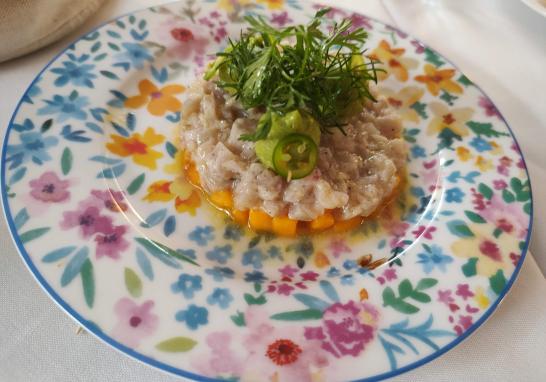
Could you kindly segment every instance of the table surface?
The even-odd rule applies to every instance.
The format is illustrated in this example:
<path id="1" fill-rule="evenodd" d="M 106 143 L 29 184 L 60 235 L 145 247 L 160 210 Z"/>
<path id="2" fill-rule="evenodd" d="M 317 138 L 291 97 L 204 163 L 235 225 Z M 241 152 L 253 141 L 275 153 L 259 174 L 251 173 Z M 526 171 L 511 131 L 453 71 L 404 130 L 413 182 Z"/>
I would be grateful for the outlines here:
<path id="1" fill-rule="evenodd" d="M 531 249 L 536 258 L 528 256 L 514 287 L 498 310 L 479 331 L 449 353 L 420 368 L 397 377 L 392 381 L 483 381 L 546 380 L 546 365 L 543 354 L 546 347 L 546 306 L 543 302 L 546 294 L 546 281 L 539 268 L 546 270 L 546 194 L 539 191 L 541 185 L 546 183 L 546 154 L 541 134 L 546 127 L 546 19 L 517 0 L 337 0 L 321 2 L 359 11 L 393 25 L 415 36 L 451 60 L 492 98 L 514 131 L 525 155 L 534 188 L 534 232 Z M 76 334 L 78 326 L 48 299 L 24 267 L 11 241 L 4 220 L 0 224 L 0 353 L 0 381 L 149 381 L 180 381 L 122 355 L 88 334 Z M 137 9 L 168 2 L 164 0 L 109 0 L 102 9 L 76 32 L 57 43 L 31 55 L 0 65 L 0 135 L 4 136 L 11 115 L 19 99 L 34 77 L 47 62 L 78 36 L 114 17 Z"/>

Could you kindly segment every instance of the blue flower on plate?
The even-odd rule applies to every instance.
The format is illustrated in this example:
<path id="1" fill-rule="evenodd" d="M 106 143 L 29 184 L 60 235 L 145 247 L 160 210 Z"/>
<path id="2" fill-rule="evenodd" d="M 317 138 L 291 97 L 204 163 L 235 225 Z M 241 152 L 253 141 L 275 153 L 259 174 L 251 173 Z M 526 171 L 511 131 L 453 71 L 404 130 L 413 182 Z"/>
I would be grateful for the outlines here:
<path id="1" fill-rule="evenodd" d="M 32 104 L 34 103 L 33 98 L 41 94 L 42 93 L 41 89 L 38 85 L 41 80 L 42 77 L 38 77 L 32 85 L 27 91 L 23 97 L 22 101 L 28 103 Z"/>
<path id="2" fill-rule="evenodd" d="M 206 308 L 197 306 L 192 304 L 187 307 L 187 309 L 178 311 L 175 315 L 175 319 L 180 322 L 185 322 L 189 329 L 196 330 L 200 326 L 206 325 L 208 322 L 208 311 Z"/>
<path id="3" fill-rule="evenodd" d="M 442 248 L 436 245 L 431 245 L 430 247 L 426 247 L 425 250 L 427 252 L 418 254 L 419 259 L 416 263 L 422 264 L 424 272 L 428 275 L 434 268 L 438 268 L 441 272 L 446 272 L 447 268 L 446 269 L 447 264 L 453 263 L 453 258 L 444 254 Z"/>
<path id="4" fill-rule="evenodd" d="M 60 76 L 54 81 L 55 86 L 60 87 L 70 83 L 75 86 L 85 86 L 92 89 L 94 86 L 92 80 L 98 77 L 92 72 L 95 67 L 93 64 L 78 64 L 71 61 L 66 61 L 61 64 L 65 67 L 54 68 L 50 71 Z"/>
<path id="5" fill-rule="evenodd" d="M 57 145 L 58 141 L 57 137 L 44 137 L 43 134 L 37 131 L 22 132 L 19 136 L 21 143 L 14 145 L 7 145 L 6 150 L 6 155 L 7 157 L 6 162 L 11 162 L 10 169 L 14 168 L 27 161 L 28 160 L 40 165 L 44 162 L 52 159 L 48 152 L 48 149 Z"/>
<path id="6" fill-rule="evenodd" d="M 125 51 L 115 55 L 115 59 L 119 62 L 130 62 L 134 67 L 138 69 L 142 69 L 146 61 L 151 62 L 153 58 L 148 49 L 140 44 L 136 43 L 128 43 L 126 42 L 121 44 L 125 50 Z"/>
<path id="7" fill-rule="evenodd" d="M 422 157 L 422 158 L 426 157 L 426 153 L 425 149 L 421 146 L 417 145 L 413 145 L 410 150 L 412 155 L 414 158 L 418 158 Z"/>
<path id="8" fill-rule="evenodd" d="M 254 270 L 256 271 L 244 273 L 246 274 L 245 275 L 244 279 L 246 282 L 255 283 L 261 283 L 267 280 L 267 277 L 260 271 Z"/>
<path id="9" fill-rule="evenodd" d="M 345 260 L 343 263 L 343 268 L 346 270 L 350 270 L 356 267 L 357 265 L 355 261 L 353 260 Z"/>
<path id="10" fill-rule="evenodd" d="M 336 277 L 340 275 L 340 271 L 335 267 L 331 267 L 328 271 L 327 273 L 327 277 Z"/>
<path id="11" fill-rule="evenodd" d="M 461 203 L 465 194 L 462 190 L 457 187 L 453 187 L 455 188 L 448 189 L 446 192 L 446 196 L 445 198 L 446 202 L 455 203 Z"/>
<path id="12" fill-rule="evenodd" d="M 470 146 L 471 146 L 479 152 L 489 151 L 493 149 L 492 148 L 491 144 L 482 138 L 480 137 L 474 137 L 470 142 Z"/>
<path id="13" fill-rule="evenodd" d="M 282 261 L 284 260 L 283 255 L 282 257 L 281 250 L 276 246 L 271 246 L 268 250 L 267 252 L 269 256 L 269 258 L 274 259 L 278 259 Z"/>
<path id="14" fill-rule="evenodd" d="M 176 282 L 171 285 L 171 289 L 173 293 L 182 293 L 184 297 L 190 299 L 194 297 L 195 292 L 202 289 L 202 279 L 200 275 L 181 274 Z"/>
<path id="15" fill-rule="evenodd" d="M 214 239 L 214 228 L 211 226 L 207 226 L 203 227 L 199 226 L 189 233 L 189 239 L 196 243 L 200 246 L 205 246 L 210 241 Z"/>
<path id="16" fill-rule="evenodd" d="M 231 269 L 232 268 L 215 266 L 214 268 L 206 269 L 205 272 L 211 276 L 212 276 L 213 280 L 219 282 L 223 282 L 224 278 L 229 279 L 233 279 L 235 272 Z"/>
<path id="17" fill-rule="evenodd" d="M 53 100 L 44 100 L 47 105 L 38 110 L 38 115 L 50 115 L 52 114 L 57 115 L 57 122 L 63 122 L 69 119 L 85 120 L 87 117 L 87 113 L 83 109 L 90 104 L 87 96 L 79 96 L 78 92 L 74 89 L 69 96 L 54 95 Z"/>
<path id="18" fill-rule="evenodd" d="M 218 305 L 222 309 L 227 309 L 233 300 L 233 297 L 228 289 L 222 288 L 215 288 L 211 295 L 207 296 L 207 303 L 211 305 Z"/>
<path id="19" fill-rule="evenodd" d="M 242 235 L 242 230 L 240 226 L 232 224 L 228 224 L 225 229 L 223 237 L 225 238 L 223 239 L 238 241 Z"/>
<path id="20" fill-rule="evenodd" d="M 211 250 L 206 253 L 206 257 L 210 260 L 215 261 L 221 264 L 226 264 L 227 260 L 233 256 L 232 250 L 232 246 L 228 244 L 228 245 L 223 246 L 219 247 L 220 246 L 213 247 L 215 248 Z"/>
<path id="21" fill-rule="evenodd" d="M 258 269 L 262 268 L 262 258 L 263 256 L 261 251 L 255 248 L 247 250 L 243 253 L 242 262 L 243 265 L 251 265 L 255 268 Z"/>
<path id="22" fill-rule="evenodd" d="M 341 277 L 341 284 L 343 285 L 347 285 L 349 286 L 354 285 L 354 278 L 352 274 L 346 274 Z"/>

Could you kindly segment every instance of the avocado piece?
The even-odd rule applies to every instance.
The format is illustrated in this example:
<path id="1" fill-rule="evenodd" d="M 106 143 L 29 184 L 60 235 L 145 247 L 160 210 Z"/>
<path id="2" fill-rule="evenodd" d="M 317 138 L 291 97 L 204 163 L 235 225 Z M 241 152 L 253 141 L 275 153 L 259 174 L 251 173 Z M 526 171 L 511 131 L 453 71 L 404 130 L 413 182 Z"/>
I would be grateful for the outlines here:
<path id="1" fill-rule="evenodd" d="M 268 139 L 260 140 L 255 143 L 255 151 L 257 156 L 263 165 L 270 169 L 274 169 L 273 162 L 273 156 L 274 150 L 281 138 L 276 138 L 274 139 Z"/>

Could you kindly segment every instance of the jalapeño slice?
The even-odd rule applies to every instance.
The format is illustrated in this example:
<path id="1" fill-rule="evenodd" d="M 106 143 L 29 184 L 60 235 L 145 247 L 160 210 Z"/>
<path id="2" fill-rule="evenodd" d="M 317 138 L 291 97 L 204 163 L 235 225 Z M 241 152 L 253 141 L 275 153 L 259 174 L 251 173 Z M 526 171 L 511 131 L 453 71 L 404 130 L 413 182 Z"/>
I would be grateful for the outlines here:
<path id="1" fill-rule="evenodd" d="M 289 180 L 303 178 L 312 172 L 316 165 L 318 154 L 318 149 L 316 144 L 309 136 L 302 134 L 294 133 L 286 136 L 279 140 L 273 152 L 273 164 L 275 172 Z"/>

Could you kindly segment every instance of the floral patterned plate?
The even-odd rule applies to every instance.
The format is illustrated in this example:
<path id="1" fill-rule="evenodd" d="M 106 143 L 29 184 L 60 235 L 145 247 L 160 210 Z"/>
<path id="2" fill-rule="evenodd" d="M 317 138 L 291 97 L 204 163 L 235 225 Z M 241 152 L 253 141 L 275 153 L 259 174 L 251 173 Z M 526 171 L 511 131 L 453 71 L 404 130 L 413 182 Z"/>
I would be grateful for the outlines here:
<path id="1" fill-rule="evenodd" d="M 386 70 L 378 87 L 405 121 L 405 139 L 410 147 L 406 185 L 399 198 L 382 211 L 381 215 L 351 232 L 290 239 L 254 234 L 228 221 L 182 178 L 183 157 L 172 142 L 187 87 L 200 74 L 206 62 L 244 27 L 243 14 L 259 13 L 276 25 L 307 22 L 319 6 L 295 0 L 189 1 L 149 9 L 116 19 L 83 37 L 52 61 L 38 76 L 17 107 L 5 138 L 2 160 L 2 194 L 5 213 L 16 245 L 30 270 L 50 296 L 89 331 L 124 353 L 168 372 L 196 379 L 299 381 L 378 380 L 415 368 L 449 350 L 470 334 L 492 313 L 512 284 L 522 264 L 529 238 L 532 210 L 530 185 L 523 159 L 510 130 L 492 103 L 473 83 L 436 52 L 398 30 L 359 14 L 336 9 L 329 13 L 328 24 L 347 16 L 370 32 L 369 53 L 382 61 Z"/>

